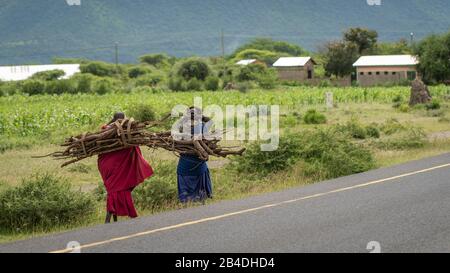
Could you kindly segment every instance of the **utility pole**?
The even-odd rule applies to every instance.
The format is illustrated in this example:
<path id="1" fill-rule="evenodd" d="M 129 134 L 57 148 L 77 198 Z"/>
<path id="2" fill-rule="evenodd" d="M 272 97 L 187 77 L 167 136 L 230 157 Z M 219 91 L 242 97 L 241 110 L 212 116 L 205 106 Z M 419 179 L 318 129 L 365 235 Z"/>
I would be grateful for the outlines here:
<path id="1" fill-rule="evenodd" d="M 225 50 L 224 35 L 224 31 L 225 30 L 221 29 L 221 48 L 222 52 L 223 68 L 223 79 L 225 79 L 226 75 L 226 67 L 225 54 Z"/>
<path id="2" fill-rule="evenodd" d="M 225 53 L 224 38 L 224 32 L 222 28 L 221 33 L 221 42 L 222 56 L 224 60 L 225 58 Z"/>
<path id="3" fill-rule="evenodd" d="M 115 63 L 117 67 L 119 63 L 119 53 L 118 42 L 115 42 Z"/>
<path id="4" fill-rule="evenodd" d="M 412 31 L 410 34 L 411 48 L 413 46 L 414 40 L 414 34 Z"/>

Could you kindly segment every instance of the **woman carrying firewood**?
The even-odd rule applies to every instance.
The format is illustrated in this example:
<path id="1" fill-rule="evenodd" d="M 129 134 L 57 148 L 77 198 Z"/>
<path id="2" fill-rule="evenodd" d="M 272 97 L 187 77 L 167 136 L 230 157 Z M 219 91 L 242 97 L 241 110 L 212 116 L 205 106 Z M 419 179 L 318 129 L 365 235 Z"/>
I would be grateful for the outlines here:
<path id="1" fill-rule="evenodd" d="M 203 202 L 208 198 L 212 198 L 212 183 L 210 177 L 210 173 L 206 162 L 208 158 L 201 158 L 197 155 L 182 154 L 180 157 L 177 169 L 178 195 L 180 202 L 184 203 L 191 202 Z M 207 124 L 210 119 L 202 115 L 202 111 L 198 108 L 190 107 L 178 124 L 178 128 L 187 138 L 194 139 L 202 139 L 203 135 L 208 132 L 208 128 Z"/>
<path id="2" fill-rule="evenodd" d="M 107 193 L 107 213 L 105 223 L 110 223 L 112 215 L 117 222 L 117 216 L 128 216 L 132 218 L 138 217 L 134 206 L 131 193 L 135 187 L 142 183 L 153 174 L 153 170 L 147 161 L 143 157 L 139 147 L 131 147 L 104 154 L 98 155 L 98 168 L 104 182 Z M 110 122 L 102 127 L 103 130 L 110 129 L 115 122 L 125 119 L 124 113 L 116 113 Z"/>

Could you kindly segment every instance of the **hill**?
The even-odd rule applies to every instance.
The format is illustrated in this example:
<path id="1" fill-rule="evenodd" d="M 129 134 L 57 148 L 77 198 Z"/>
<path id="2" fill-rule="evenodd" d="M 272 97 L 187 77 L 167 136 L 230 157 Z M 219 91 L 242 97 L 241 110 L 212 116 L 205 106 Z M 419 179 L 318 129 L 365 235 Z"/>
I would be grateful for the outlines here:
<path id="1" fill-rule="evenodd" d="M 220 33 L 223 28 L 226 52 L 230 53 L 237 47 L 249 39 L 263 36 L 297 43 L 309 50 L 314 50 L 325 41 L 339 38 L 344 29 L 354 26 L 368 27 L 379 31 L 380 40 L 390 41 L 408 37 L 414 31 L 416 40 L 430 33 L 447 31 L 450 26 L 450 5 L 447 0 L 381 0 L 382 6 L 369 6 L 366 0 L 211 0 L 206 1 L 192 0 L 80 0 L 82 5 L 68 5 L 66 0 L 0 0 L 0 64 L 47 63 L 55 56 L 66 57 L 82 57 L 110 61 L 114 61 L 114 43 L 119 42 L 119 54 L 121 62 L 135 62 L 138 56 L 146 53 L 165 52 L 176 56 L 199 55 L 221 55 Z"/>

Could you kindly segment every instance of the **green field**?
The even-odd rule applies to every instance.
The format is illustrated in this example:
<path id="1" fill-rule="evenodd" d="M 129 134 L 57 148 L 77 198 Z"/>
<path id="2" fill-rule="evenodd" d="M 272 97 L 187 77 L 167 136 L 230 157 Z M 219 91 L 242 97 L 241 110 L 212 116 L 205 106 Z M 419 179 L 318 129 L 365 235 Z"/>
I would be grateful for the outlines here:
<path id="1" fill-rule="evenodd" d="M 47 172 L 67 179 L 73 187 L 89 193 L 101 189 L 101 179 L 96 167 L 96 159 L 92 158 L 63 169 L 59 167 L 60 162 L 49 158 L 35 159 L 31 156 L 47 154 L 56 150 L 65 137 L 85 131 L 94 130 L 109 120 L 114 111 L 129 111 L 137 104 L 145 104 L 152 108 L 158 116 L 164 115 L 176 104 L 192 105 L 194 97 L 202 97 L 204 106 L 216 104 L 222 107 L 226 105 L 280 105 L 282 115 L 280 121 L 282 133 L 300 134 L 304 131 L 326 129 L 351 122 L 365 126 L 376 124 L 382 131 L 380 139 L 351 139 L 352 143 L 366 147 L 373 154 L 376 163 L 375 167 L 381 167 L 450 151 L 450 104 L 447 100 L 450 88 L 445 86 L 431 87 L 431 94 L 440 102 L 440 109 L 427 110 L 426 107 L 407 107 L 393 108 L 392 101 L 399 96 L 406 105 L 410 91 L 408 87 L 340 88 L 288 87 L 269 91 L 253 90 L 246 93 L 235 91 L 205 92 L 166 92 L 92 95 L 88 94 L 51 96 L 47 95 L 30 96 L 18 95 L 0 97 L 0 188 L 18 185 L 36 173 Z M 305 163 L 300 160 L 284 170 L 270 173 L 264 177 L 230 171 L 228 159 L 212 159 L 209 163 L 212 170 L 215 196 L 213 201 L 238 198 L 265 192 L 280 190 L 321 180 L 319 176 L 309 175 L 304 172 Z M 158 185 L 160 201 L 155 199 L 152 206 L 140 209 L 141 215 L 159 211 L 177 208 L 175 169 L 177 157 L 167 151 L 155 151 L 143 148 L 144 155 L 155 168 L 155 178 L 151 178 L 147 183 Z M 425 133 L 423 145 L 410 145 L 402 135 L 388 135 L 386 127 L 393 125 L 398 127 L 405 126 L 420 128 Z M 99 199 L 97 212 L 84 222 L 49 228 L 46 232 L 100 223 L 103 215 L 103 201 Z M 308 109 L 315 109 L 326 116 L 327 120 L 326 124 L 313 125 L 305 124 L 302 117 Z M 0 232 L 0 241 L 6 241 L 40 234 L 45 231 L 34 230 L 33 232 Z M 334 95 L 336 107 L 328 110 L 325 105 L 325 93 L 331 91 Z M 397 146 L 398 140 L 404 142 L 405 146 Z M 380 146 L 384 143 L 393 143 L 397 145 Z M 244 146 L 249 143 L 237 143 Z"/>
<path id="2" fill-rule="evenodd" d="M 192 105 L 194 97 L 202 97 L 204 106 L 215 104 L 220 106 L 231 105 L 257 105 L 261 104 L 274 105 L 280 105 L 285 112 L 294 111 L 305 111 L 309 106 L 324 104 L 325 93 L 330 91 L 334 93 L 335 102 L 340 106 L 350 103 L 373 103 L 390 104 L 395 97 L 400 96 L 406 102 L 410 92 L 408 87 L 343 88 L 286 87 L 280 90 L 270 91 L 255 90 L 248 93 L 241 93 L 237 91 L 199 92 L 165 92 L 97 95 L 85 94 L 73 95 L 67 94 L 56 96 L 48 95 L 32 96 L 16 95 L 5 97 L 0 97 L 0 135 L 11 137 L 43 137 L 47 142 L 48 139 L 60 141 L 59 137 L 85 130 L 91 130 L 109 120 L 114 111 L 127 111 L 137 104 L 144 103 L 150 106 L 157 114 L 161 115 L 170 111 L 177 104 Z M 441 97 L 448 95 L 449 89 L 444 86 L 432 87 L 432 92 L 435 97 Z"/>

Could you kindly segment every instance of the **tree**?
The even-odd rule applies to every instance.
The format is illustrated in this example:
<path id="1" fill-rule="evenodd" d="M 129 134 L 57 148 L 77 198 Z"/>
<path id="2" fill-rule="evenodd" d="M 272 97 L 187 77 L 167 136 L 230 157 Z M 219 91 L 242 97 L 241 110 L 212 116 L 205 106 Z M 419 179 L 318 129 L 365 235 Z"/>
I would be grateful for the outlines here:
<path id="1" fill-rule="evenodd" d="M 92 62 L 83 64 L 80 65 L 80 71 L 83 73 L 88 73 L 101 77 L 112 76 L 116 74 L 117 72 L 117 68 L 115 65 L 103 62 L 97 61 Z"/>
<path id="2" fill-rule="evenodd" d="M 299 46 L 294 44 L 283 41 L 275 41 L 269 38 L 256 38 L 245 44 L 237 49 L 232 55 L 233 58 L 237 56 L 241 52 L 249 49 L 253 49 L 287 54 L 287 56 L 300 56 L 306 53 L 306 50 Z"/>
<path id="3" fill-rule="evenodd" d="M 157 54 L 149 54 L 139 57 L 139 61 L 142 63 L 144 63 L 155 66 L 155 67 L 160 68 L 169 65 L 169 62 L 170 58 L 167 54 L 159 53 Z"/>
<path id="4" fill-rule="evenodd" d="M 344 41 L 356 45 L 358 53 L 361 55 L 366 51 L 368 51 L 374 48 L 377 42 L 378 34 L 376 31 L 362 28 L 357 27 L 359 28 L 351 28 L 344 32 Z"/>
<path id="5" fill-rule="evenodd" d="M 421 75 L 423 80 L 427 83 L 434 83 L 443 82 L 450 79 L 450 32 L 443 35 L 432 35 L 428 37 L 423 40 L 415 47 L 414 51 L 419 59 L 418 70 Z"/>
<path id="6" fill-rule="evenodd" d="M 341 40 L 337 42 L 330 42 L 325 45 L 324 60 L 324 67 L 326 75 L 329 76 L 334 75 L 338 77 L 342 77 L 347 76 L 351 74 L 353 70 L 353 63 L 357 60 L 358 56 L 358 51 L 355 45 L 351 43 L 342 42 Z"/>
<path id="7" fill-rule="evenodd" d="M 389 42 L 379 43 L 376 46 L 376 53 L 380 55 L 395 55 L 410 54 L 412 53 L 412 49 L 409 45 L 407 40 L 403 39 L 400 40 L 392 43 Z"/>
<path id="8" fill-rule="evenodd" d="M 258 75 L 263 74 L 266 72 L 267 68 L 265 65 L 256 63 L 257 64 L 251 64 L 244 66 L 240 67 L 238 72 L 235 78 L 239 81 L 248 81 L 257 80 L 258 76 Z"/>
<path id="9" fill-rule="evenodd" d="M 193 78 L 203 81 L 210 75 L 211 71 L 208 64 L 204 61 L 200 59 L 194 58 L 192 58 L 187 60 L 182 63 L 181 64 L 177 71 L 178 76 L 180 76 L 184 78 L 184 79 L 188 81 L 192 79 Z"/>
<path id="10" fill-rule="evenodd" d="M 152 72 L 150 68 L 141 66 L 133 66 L 135 67 L 131 67 L 128 71 L 128 74 L 129 78 L 137 78 L 144 75 L 148 74 Z"/>
<path id="11" fill-rule="evenodd" d="M 272 65 L 278 58 L 282 57 L 289 56 L 288 54 L 284 53 L 279 53 L 266 50 L 252 49 L 247 49 L 238 53 L 235 58 L 234 61 L 235 62 L 239 60 L 248 59 L 256 59 L 264 62 L 268 65 Z"/>

